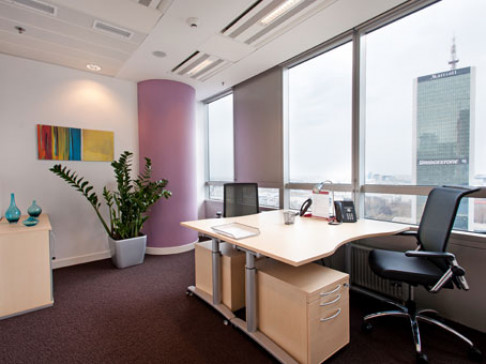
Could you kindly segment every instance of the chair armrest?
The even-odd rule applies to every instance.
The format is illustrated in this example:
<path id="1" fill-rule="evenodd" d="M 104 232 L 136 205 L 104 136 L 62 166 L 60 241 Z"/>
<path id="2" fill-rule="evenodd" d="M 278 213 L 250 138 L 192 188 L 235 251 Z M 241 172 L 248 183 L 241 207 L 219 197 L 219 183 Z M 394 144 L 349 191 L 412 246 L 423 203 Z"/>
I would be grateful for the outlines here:
<path id="1" fill-rule="evenodd" d="M 429 258 L 439 258 L 446 259 L 449 261 L 454 261 L 455 259 L 455 255 L 451 253 L 447 252 L 422 251 L 413 250 L 405 251 L 405 255 L 410 257 Z"/>
<path id="2" fill-rule="evenodd" d="M 441 259 L 446 260 L 449 267 L 447 270 L 434 286 L 428 290 L 433 293 L 438 292 L 442 287 L 450 279 L 452 279 L 455 285 L 460 289 L 469 290 L 468 284 L 465 278 L 465 270 L 458 264 L 454 254 L 447 252 L 441 252 L 409 250 L 405 252 L 405 255 L 409 257 L 430 258 L 437 258 Z"/>

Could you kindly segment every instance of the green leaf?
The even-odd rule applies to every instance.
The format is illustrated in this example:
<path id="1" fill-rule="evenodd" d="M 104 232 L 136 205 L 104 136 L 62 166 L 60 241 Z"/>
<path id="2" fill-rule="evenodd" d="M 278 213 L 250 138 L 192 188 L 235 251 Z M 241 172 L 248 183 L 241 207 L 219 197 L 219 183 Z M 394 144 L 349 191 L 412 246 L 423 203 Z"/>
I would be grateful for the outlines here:
<path id="1" fill-rule="evenodd" d="M 150 158 L 145 157 L 145 164 L 141 172 L 135 180 L 131 178 L 133 153 L 125 150 L 117 160 L 112 161 L 111 165 L 113 169 L 118 190 L 111 192 L 104 186 L 102 194 L 109 211 L 109 228 L 100 212 L 101 203 L 91 184 L 84 177 L 80 177 L 75 173 L 58 163 L 49 169 L 85 196 L 94 209 L 107 233 L 114 239 L 121 239 L 139 236 L 143 225 L 149 217 L 147 211 L 162 197 L 168 200 L 173 194 L 165 188 L 169 181 L 165 179 L 151 182 L 152 163 Z"/>

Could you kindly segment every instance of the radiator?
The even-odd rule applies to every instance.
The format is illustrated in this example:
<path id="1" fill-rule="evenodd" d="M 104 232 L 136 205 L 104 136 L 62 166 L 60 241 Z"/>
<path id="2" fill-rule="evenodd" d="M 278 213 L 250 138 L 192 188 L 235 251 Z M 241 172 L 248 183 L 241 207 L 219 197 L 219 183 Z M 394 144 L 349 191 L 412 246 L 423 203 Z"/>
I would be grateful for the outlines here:
<path id="1" fill-rule="evenodd" d="M 369 267 L 368 258 L 370 252 L 372 248 L 366 246 L 355 244 L 351 244 L 350 255 L 350 268 L 351 284 L 357 286 L 371 290 L 381 294 L 387 296 L 401 300 L 406 300 L 406 293 L 408 289 L 405 284 L 402 284 L 383 279 L 376 275 Z"/>

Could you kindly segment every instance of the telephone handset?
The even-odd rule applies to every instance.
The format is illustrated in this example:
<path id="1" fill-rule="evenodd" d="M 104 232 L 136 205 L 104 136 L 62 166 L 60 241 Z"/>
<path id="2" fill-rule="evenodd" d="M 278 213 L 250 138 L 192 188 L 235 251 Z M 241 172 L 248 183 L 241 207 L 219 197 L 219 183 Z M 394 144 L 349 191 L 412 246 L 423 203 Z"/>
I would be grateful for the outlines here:
<path id="1" fill-rule="evenodd" d="M 301 207 L 300 211 L 299 216 L 304 216 L 304 215 L 312 204 L 312 199 L 310 198 L 305 201 L 304 202 Z"/>
<path id="2" fill-rule="evenodd" d="M 334 202 L 335 208 L 337 221 L 345 223 L 351 222 L 355 222 L 357 221 L 355 209 L 353 201 L 336 201 Z"/>

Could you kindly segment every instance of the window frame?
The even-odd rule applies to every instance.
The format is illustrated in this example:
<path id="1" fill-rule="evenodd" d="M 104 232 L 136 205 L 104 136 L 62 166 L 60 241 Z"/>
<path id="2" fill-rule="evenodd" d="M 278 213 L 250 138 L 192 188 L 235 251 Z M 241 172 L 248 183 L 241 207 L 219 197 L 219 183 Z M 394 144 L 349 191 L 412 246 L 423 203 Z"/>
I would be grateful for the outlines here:
<path id="1" fill-rule="evenodd" d="M 419 0 L 404 3 L 387 12 L 335 37 L 308 51 L 282 64 L 284 71 L 284 88 L 289 87 L 286 74 L 289 69 L 351 41 L 353 49 L 352 92 L 352 184 L 333 184 L 333 190 L 341 192 L 351 192 L 352 198 L 356 206 L 358 216 L 364 216 L 364 207 L 365 195 L 369 193 L 392 195 L 427 196 L 436 185 L 405 185 L 369 184 L 365 183 L 365 170 L 364 166 L 365 154 L 364 148 L 365 144 L 365 117 L 364 113 L 365 97 L 365 86 L 364 51 L 361 38 L 367 34 L 414 13 L 422 10 L 440 1 L 441 0 Z M 289 196 L 290 190 L 297 189 L 312 190 L 314 183 L 293 183 L 289 181 L 288 168 L 288 149 L 289 145 L 288 130 L 288 110 L 284 114 L 284 142 L 285 150 L 284 159 L 286 166 L 284 177 L 284 208 L 289 208 Z M 455 230 L 454 234 L 486 238 L 483 234 Z M 486 198 L 486 187 L 482 190 L 469 197 Z M 288 89 L 284 90 L 284 109 L 288 108 Z"/>
<path id="2" fill-rule="evenodd" d="M 279 65 L 282 73 L 283 83 L 282 98 L 283 96 L 283 159 L 284 163 L 283 174 L 283 180 L 281 184 L 261 184 L 261 188 L 279 188 L 279 207 L 289 209 L 290 190 L 312 190 L 314 183 L 300 183 L 290 182 L 288 150 L 289 143 L 288 96 L 288 69 L 296 66 L 351 41 L 353 50 L 352 55 L 352 131 L 351 156 L 352 170 L 351 183 L 333 183 L 333 191 L 350 193 L 357 209 L 358 216 L 364 217 L 364 203 L 366 194 L 427 196 L 435 185 L 413 185 L 369 184 L 365 183 L 365 170 L 364 166 L 365 158 L 365 117 L 364 112 L 365 94 L 364 49 L 361 38 L 367 34 L 434 4 L 442 0 L 415 0 L 403 3 L 383 14 L 378 16 L 315 47 Z M 233 89 L 229 89 L 224 92 L 202 101 L 206 109 L 205 117 L 206 121 L 205 128 L 205 183 L 206 199 L 209 200 L 209 186 L 221 186 L 228 181 L 209 181 L 209 135 L 208 104 L 233 93 Z M 453 235 L 457 234 L 468 241 L 486 240 L 486 235 L 469 231 L 454 231 Z M 486 187 L 479 192 L 470 197 L 486 198 Z"/>

